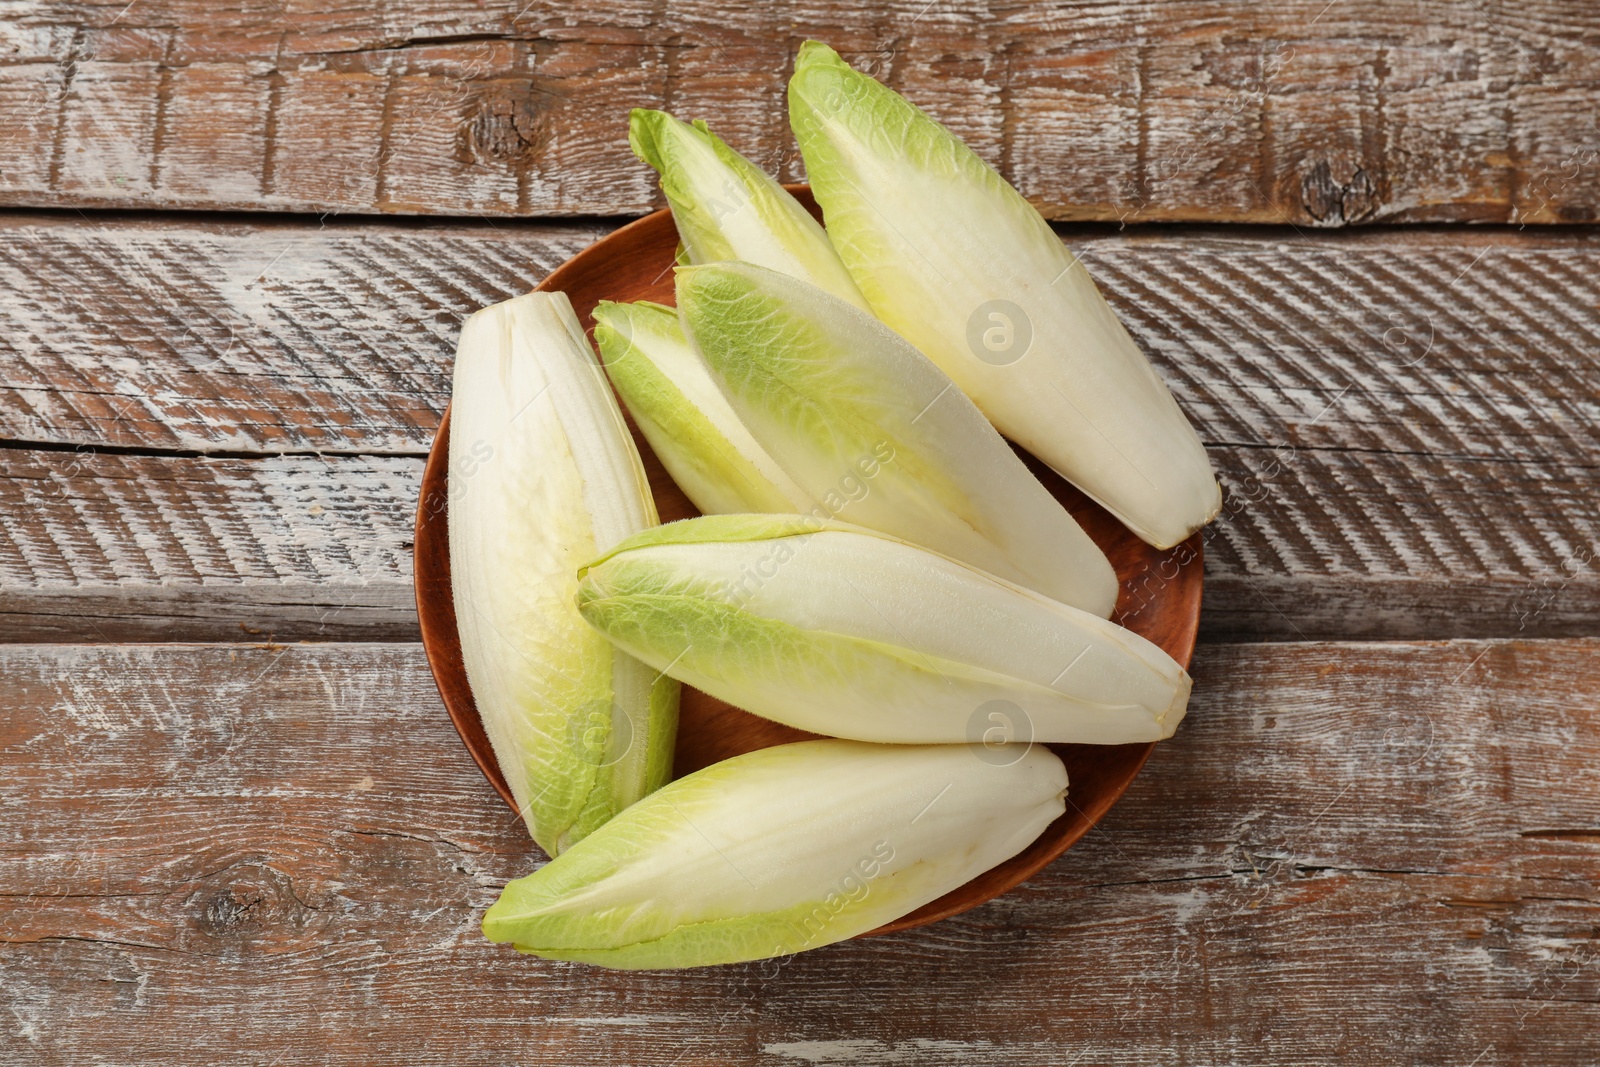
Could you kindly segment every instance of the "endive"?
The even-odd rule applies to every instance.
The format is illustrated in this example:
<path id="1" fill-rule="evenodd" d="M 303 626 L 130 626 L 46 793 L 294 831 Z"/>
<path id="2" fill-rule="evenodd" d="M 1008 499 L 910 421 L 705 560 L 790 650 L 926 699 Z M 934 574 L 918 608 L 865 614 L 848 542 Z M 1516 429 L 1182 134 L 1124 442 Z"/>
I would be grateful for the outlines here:
<path id="1" fill-rule="evenodd" d="M 602 301 L 592 314 L 596 322 L 594 336 L 613 385 L 670 476 L 702 513 L 759 512 L 806 512 L 815 504 L 765 451 L 742 424 L 683 335 L 675 310 L 648 302 L 625 304 Z"/>
<path id="2" fill-rule="evenodd" d="M 1010 746 L 1004 759 L 986 763 L 963 746 L 878 746 L 838 740 L 818 740 L 777 746 L 729 759 L 674 782 L 631 808 L 537 872 L 508 884 L 482 922 L 487 938 L 542 957 L 633 969 L 686 967 L 761 959 L 825 945 L 873 929 L 939 897 L 1026 848 L 1063 810 L 1068 777 L 1060 759 L 1043 747 Z"/>
<path id="3" fill-rule="evenodd" d="M 832 242 L 875 313 L 946 371 L 1001 430 L 1113 512 L 1143 540 L 1169 548 L 1209 521 L 1221 507 L 1220 490 L 1198 437 L 1166 388 L 1105 301 L 1086 270 L 1023 197 L 952 133 L 893 91 L 847 66 L 833 50 L 815 41 L 802 45 L 789 88 L 790 119 Z"/>
<path id="4" fill-rule="evenodd" d="M 701 120 L 689 125 L 662 111 L 635 109 L 630 113 L 629 142 L 636 155 L 659 173 L 661 186 L 671 208 L 688 263 L 743 260 L 802 278 L 865 310 L 866 303 L 818 222 L 781 185 L 726 145 Z"/>
<path id="5" fill-rule="evenodd" d="M 457 349 L 451 413 L 448 524 L 454 606 L 467 678 L 497 760 L 536 842 L 555 855 L 664 782 L 670 774 L 678 684 L 615 649 L 583 622 L 575 607 L 577 565 L 658 521 L 640 461 L 616 404 L 565 295 L 535 292 L 492 306 L 467 318 Z"/>
<path id="6" fill-rule="evenodd" d="M 1171 736 L 1184 713 L 1191 683 L 1187 673 L 1160 648 L 1129 630 L 926 550 L 847 524 L 794 516 L 710 516 L 668 524 L 632 536 L 582 570 L 577 603 L 584 618 L 629 653 L 714 696 L 762 716 L 820 734 L 878 742 L 953 743 L 992 740 L 995 728 L 1030 740 L 1113 744 L 1152 741 Z"/>
<path id="7" fill-rule="evenodd" d="M 803 490 L 824 505 L 824 514 L 913 541 L 1098 615 L 1109 617 L 1119 589 L 1115 573 L 1103 553 L 1023 464 L 968 398 L 937 367 L 881 322 L 801 280 L 750 264 L 722 263 L 678 269 L 677 303 L 686 331 L 742 423 Z"/>

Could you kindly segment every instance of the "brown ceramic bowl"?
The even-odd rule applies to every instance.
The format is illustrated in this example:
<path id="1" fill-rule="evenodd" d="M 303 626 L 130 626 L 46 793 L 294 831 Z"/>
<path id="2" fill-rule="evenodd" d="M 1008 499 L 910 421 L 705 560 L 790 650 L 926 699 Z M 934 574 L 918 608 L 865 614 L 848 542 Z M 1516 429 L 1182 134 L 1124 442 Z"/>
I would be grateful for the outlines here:
<path id="1" fill-rule="evenodd" d="M 1201 603 L 1201 535 L 1166 553 L 1149 547 L 1089 499 L 1020 449 L 1023 460 L 1105 551 L 1123 584 L 1114 620 L 1152 640 L 1187 669 L 1194 648 Z M 424 649 L 448 712 L 476 763 L 508 804 L 512 802 L 473 701 L 464 670 L 451 593 L 446 514 L 449 411 L 442 420 L 425 469 L 415 533 L 415 590 Z M 962 913 L 1018 885 L 1067 850 L 1106 814 L 1139 772 L 1154 745 L 1134 744 L 1117 746 L 1051 745 L 1067 766 L 1070 782 L 1067 811 L 1022 853 L 942 897 L 871 933 L 905 930 Z M 592 331 L 591 312 L 600 300 L 674 302 L 672 266 L 678 238 L 669 212 L 663 209 L 615 231 L 564 263 L 537 288 L 566 292 L 580 320 Z M 678 777 L 743 752 L 813 736 L 757 717 L 684 685 L 674 766 Z M 669 477 L 629 419 L 663 523 L 699 514 Z M 789 187 L 815 214 L 817 210 L 806 186 Z"/>

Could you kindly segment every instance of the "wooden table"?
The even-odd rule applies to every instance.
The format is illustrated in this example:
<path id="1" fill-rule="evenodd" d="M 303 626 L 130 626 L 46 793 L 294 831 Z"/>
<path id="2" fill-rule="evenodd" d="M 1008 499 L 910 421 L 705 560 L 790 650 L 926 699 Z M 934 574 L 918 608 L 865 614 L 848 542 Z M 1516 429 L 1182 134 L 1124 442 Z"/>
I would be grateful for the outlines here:
<path id="1" fill-rule="evenodd" d="M 715 0 L 338 4 L 35 0 L 8 4 L 0 30 L 0 712 L 0 1062 L 8 1064 L 1333 1064 L 1544 1065 L 1600 1063 L 1600 459 L 1600 8 L 1585 2 L 1283 0 L 1258 10 L 1207 2 L 738 5 Z M 410 589 L 410 518 L 463 314 L 529 287 L 597 235 L 658 203 L 650 173 L 625 150 L 624 109 L 656 105 L 703 118 L 787 180 L 800 177 L 780 101 L 794 46 L 820 35 L 949 122 L 1055 218 L 1199 427 L 1229 494 L 1208 536 L 1206 605 L 1191 715 L 1103 825 L 1031 883 L 955 921 L 761 964 L 646 976 L 534 961 L 483 942 L 476 924 L 501 885 L 541 860 L 452 734 L 417 645 Z"/>

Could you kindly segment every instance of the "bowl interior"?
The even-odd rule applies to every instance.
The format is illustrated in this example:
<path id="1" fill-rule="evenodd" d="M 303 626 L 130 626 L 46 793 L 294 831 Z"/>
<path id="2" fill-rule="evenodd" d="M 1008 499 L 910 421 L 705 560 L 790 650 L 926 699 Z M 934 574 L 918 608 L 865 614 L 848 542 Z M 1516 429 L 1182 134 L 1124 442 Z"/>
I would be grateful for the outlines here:
<path id="1" fill-rule="evenodd" d="M 1105 511 L 1020 448 L 1017 453 L 1043 484 L 1061 501 L 1108 556 L 1123 584 L 1114 620 L 1153 641 L 1187 669 L 1193 652 L 1200 612 L 1202 564 L 1200 534 L 1174 549 L 1161 551 L 1144 544 Z M 424 648 L 447 710 L 473 758 L 508 805 L 512 795 L 499 771 L 466 680 L 451 593 L 446 513 L 449 418 L 447 409 L 427 460 L 417 518 L 414 569 L 417 605 Z M 1021 883 L 1067 849 L 1099 821 L 1132 782 L 1154 745 L 1137 744 L 1116 746 L 1051 745 L 1066 765 L 1070 783 L 1067 810 L 1024 852 L 914 912 L 871 932 L 877 934 L 912 928 L 966 911 Z M 678 238 L 668 211 L 662 210 L 613 232 L 559 267 L 537 288 L 564 291 L 587 329 L 593 330 L 592 310 L 600 300 L 674 302 L 672 269 Z M 757 717 L 684 685 L 675 761 L 677 777 L 747 751 L 815 736 Z M 667 522 L 700 514 L 672 481 L 630 418 L 629 424 L 647 472 L 661 520 Z M 806 186 L 788 186 L 814 214 L 817 210 Z"/>

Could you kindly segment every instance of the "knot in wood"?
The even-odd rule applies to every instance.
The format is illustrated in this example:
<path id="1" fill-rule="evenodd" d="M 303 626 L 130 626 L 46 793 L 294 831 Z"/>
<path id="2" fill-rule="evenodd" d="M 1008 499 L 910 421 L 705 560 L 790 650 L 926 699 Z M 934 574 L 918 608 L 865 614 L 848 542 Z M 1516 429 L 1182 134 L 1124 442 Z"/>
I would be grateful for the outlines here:
<path id="1" fill-rule="evenodd" d="M 1362 221 L 1375 212 L 1379 203 L 1376 186 L 1363 168 L 1357 167 L 1351 174 L 1344 165 L 1336 172 L 1333 164 L 1325 159 L 1316 164 L 1302 179 L 1301 196 L 1305 212 L 1318 223 L 1327 226 L 1338 226 Z M 1341 180 L 1336 173 L 1350 173 L 1349 177 Z"/>
<path id="2" fill-rule="evenodd" d="M 315 911 L 297 898 L 286 874 L 266 864 L 247 863 L 233 865 L 206 878 L 190 895 L 196 930 L 209 941 L 237 946 L 247 944 L 268 945 L 278 937 L 296 941 Z"/>
<path id="3" fill-rule="evenodd" d="M 468 109 L 462 129 L 457 157 L 461 162 L 484 164 L 516 163 L 532 157 L 542 150 L 549 141 L 549 125 L 545 111 L 544 96 L 525 83 L 511 85 L 495 83 L 480 87 Z"/>

